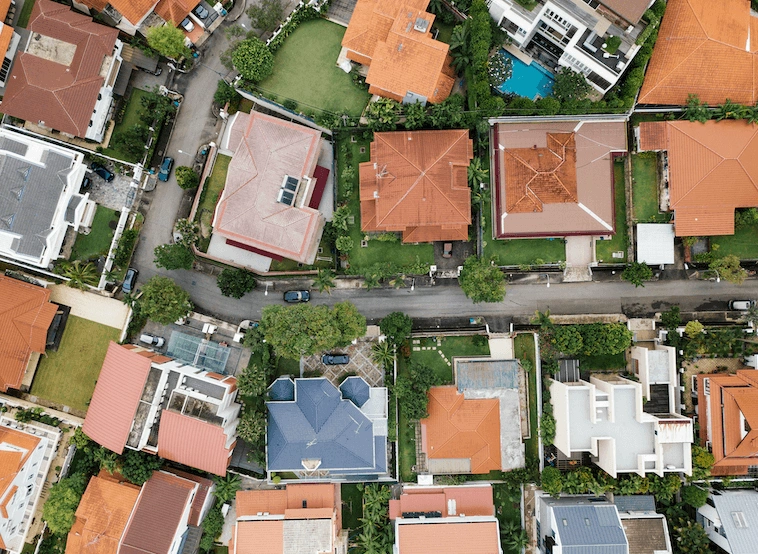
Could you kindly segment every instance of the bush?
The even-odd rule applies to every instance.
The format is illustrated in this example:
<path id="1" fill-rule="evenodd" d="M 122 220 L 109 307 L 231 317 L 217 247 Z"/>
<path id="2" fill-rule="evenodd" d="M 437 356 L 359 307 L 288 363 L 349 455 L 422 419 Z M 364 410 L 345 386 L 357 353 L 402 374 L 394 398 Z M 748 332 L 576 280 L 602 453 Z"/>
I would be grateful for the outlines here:
<path id="1" fill-rule="evenodd" d="M 157 267 L 163 268 L 168 270 L 185 269 L 191 269 L 194 261 L 194 256 L 191 250 L 186 246 L 179 244 L 158 245 L 154 250 L 154 262 Z"/>
<path id="2" fill-rule="evenodd" d="M 214 101 L 222 107 L 236 99 L 239 95 L 233 86 L 222 79 L 218 81 L 217 89 L 214 95 Z"/>
<path id="3" fill-rule="evenodd" d="M 124 267 L 129 263 L 139 232 L 134 229 L 126 229 L 122 234 L 119 240 L 114 256 L 114 264 L 119 267 Z"/>
<path id="4" fill-rule="evenodd" d="M 234 269 L 226 268 L 221 273 L 217 279 L 217 283 L 222 295 L 238 299 L 242 298 L 245 294 L 251 291 L 255 288 L 256 284 L 255 276 L 250 272 L 244 269 Z"/>
<path id="5" fill-rule="evenodd" d="M 273 54 L 265 44 L 258 38 L 254 36 L 240 42 L 236 47 L 232 53 L 232 61 L 235 67 L 246 81 L 256 83 L 263 80 L 273 72 Z"/>
<path id="6" fill-rule="evenodd" d="M 682 501 L 694 508 L 698 508 L 705 505 L 708 497 L 708 491 L 697 486 L 684 486 L 681 491 L 681 495 Z"/>
<path id="7" fill-rule="evenodd" d="M 206 552 L 212 550 L 214 541 L 222 532 L 224 521 L 224 517 L 221 510 L 221 506 L 214 506 L 208 513 L 202 523 L 203 533 L 200 543 L 200 549 Z"/>
<path id="8" fill-rule="evenodd" d="M 189 190 L 197 187 L 199 183 L 199 175 L 195 172 L 193 168 L 185 166 L 180 166 L 176 168 L 175 173 L 177 183 L 182 189 Z"/>

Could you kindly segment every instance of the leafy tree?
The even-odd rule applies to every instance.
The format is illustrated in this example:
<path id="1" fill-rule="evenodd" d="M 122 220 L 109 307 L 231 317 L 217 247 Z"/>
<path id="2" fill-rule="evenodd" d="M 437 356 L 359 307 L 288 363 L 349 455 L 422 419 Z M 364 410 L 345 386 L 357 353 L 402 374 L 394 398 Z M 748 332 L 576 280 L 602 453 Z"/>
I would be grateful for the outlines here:
<path id="1" fill-rule="evenodd" d="M 661 317 L 661 323 L 664 328 L 669 330 L 673 330 L 680 326 L 682 322 L 680 312 L 680 308 L 677 306 L 673 306 L 670 310 L 662 312 Z"/>
<path id="2" fill-rule="evenodd" d="M 407 372 L 402 373 L 398 376 L 394 391 L 400 403 L 401 409 L 409 421 L 416 421 L 428 416 L 428 392 L 431 387 L 437 385 L 439 380 L 433 369 L 425 364 L 414 362 L 410 362 Z"/>
<path id="3" fill-rule="evenodd" d="M 214 95 L 214 102 L 218 104 L 222 107 L 236 99 L 239 95 L 236 90 L 232 85 L 222 79 L 218 81 L 216 93 Z"/>
<path id="4" fill-rule="evenodd" d="M 76 427 L 73 435 L 69 439 L 69 445 L 74 445 L 78 451 L 93 444 L 93 441 L 82 431 L 81 427 Z"/>
<path id="5" fill-rule="evenodd" d="M 455 94 L 450 96 L 441 103 L 432 105 L 429 115 L 431 126 L 440 129 L 456 128 L 462 126 L 465 100 L 461 94 Z"/>
<path id="6" fill-rule="evenodd" d="M 275 30 L 283 18 L 284 12 L 284 8 L 280 0 L 263 0 L 259 3 L 257 3 L 248 8 L 246 12 L 254 28 L 259 29 L 264 32 L 271 32 Z"/>
<path id="7" fill-rule="evenodd" d="M 543 412 L 540 422 L 540 435 L 545 445 L 552 445 L 555 438 L 556 430 L 556 422 L 551 409 L 545 411 L 544 407 L 552 405 L 546 402 L 543 407 Z"/>
<path id="8" fill-rule="evenodd" d="M 78 473 L 62 479 L 51 486 L 48 498 L 43 507 L 43 517 L 52 533 L 65 536 L 69 532 L 75 521 L 75 513 L 86 487 L 88 480 L 86 474 Z"/>
<path id="9" fill-rule="evenodd" d="M 214 506 L 208 513 L 202 522 L 203 534 L 200 543 L 200 549 L 207 552 L 212 550 L 214 541 L 221 533 L 223 529 L 224 519 L 221 509 L 223 503 L 217 502 Z"/>
<path id="10" fill-rule="evenodd" d="M 561 473 L 557 468 L 550 466 L 544 468 L 541 475 L 541 488 L 546 492 L 552 496 L 557 497 L 563 489 L 563 477 Z"/>
<path id="11" fill-rule="evenodd" d="M 695 508 L 698 508 L 706 504 L 706 501 L 708 497 L 708 491 L 699 487 L 694 485 L 684 486 L 681 491 L 681 497 L 683 502 Z"/>
<path id="12" fill-rule="evenodd" d="M 335 304 L 332 309 L 331 316 L 341 337 L 335 346 L 342 347 L 349 345 L 355 339 L 365 336 L 367 327 L 366 322 L 366 318 L 360 313 L 355 305 L 348 301 L 344 301 Z"/>
<path id="13" fill-rule="evenodd" d="M 702 526 L 688 517 L 682 510 L 680 514 L 674 517 L 667 515 L 671 531 L 672 542 L 676 554 L 707 554 L 711 552 L 710 547 L 710 540 Z"/>
<path id="14" fill-rule="evenodd" d="M 717 273 L 720 278 L 732 283 L 738 284 L 742 284 L 747 277 L 747 271 L 741 267 L 739 258 L 734 255 L 729 255 L 715 259 L 710 263 L 709 268 Z"/>
<path id="15" fill-rule="evenodd" d="M 399 119 L 399 113 L 401 109 L 400 104 L 394 100 L 386 98 L 379 98 L 378 100 L 369 104 L 366 110 L 365 115 L 368 127 L 373 131 L 390 131 L 395 130 Z"/>
<path id="16" fill-rule="evenodd" d="M 680 478 L 674 474 L 666 474 L 663 478 L 653 475 L 649 478 L 649 490 L 655 497 L 657 501 L 665 503 L 670 503 L 674 496 L 680 489 L 682 484 Z"/>
<path id="17" fill-rule="evenodd" d="M 252 444 L 256 444 L 264 437 L 266 428 L 266 416 L 262 413 L 245 406 L 240 419 L 237 429 L 237 435 L 245 441 Z"/>
<path id="18" fill-rule="evenodd" d="M 415 102 L 403 106 L 405 117 L 404 127 L 409 130 L 414 130 L 424 128 L 428 123 L 428 116 L 426 107 L 419 102 Z"/>
<path id="19" fill-rule="evenodd" d="M 742 228 L 753 225 L 758 222 L 758 209 L 754 208 L 748 208 L 744 209 L 739 209 L 735 210 L 735 228 Z"/>
<path id="20" fill-rule="evenodd" d="M 116 134 L 113 138 L 114 145 L 118 146 L 133 158 L 138 160 L 142 158 L 146 151 L 146 142 L 149 135 L 149 130 L 148 125 L 139 122 Z"/>
<path id="21" fill-rule="evenodd" d="M 555 80 L 553 88 L 553 94 L 555 98 L 562 102 L 580 101 L 586 98 L 592 89 L 582 74 L 578 73 L 567 67 L 560 67 L 555 73 Z"/>
<path id="22" fill-rule="evenodd" d="M 410 337 L 413 323 L 412 318 L 402 312 L 395 311 L 381 319 L 380 324 L 381 333 L 386 336 L 389 344 L 394 348 L 398 347 Z"/>
<path id="23" fill-rule="evenodd" d="M 745 321 L 751 324 L 754 328 L 758 326 L 758 306 L 752 305 L 748 309 L 744 316 Z"/>
<path id="24" fill-rule="evenodd" d="M 268 382 L 268 374 L 267 367 L 262 364 L 254 362 L 252 357 L 250 362 L 246 368 L 237 376 L 237 386 L 242 395 L 249 396 L 261 396 L 265 394 Z"/>
<path id="25" fill-rule="evenodd" d="M 256 282 L 254 274 L 245 269 L 239 268 L 225 268 L 219 275 L 217 279 L 217 285 L 224 296 L 240 299 L 246 294 L 251 291 L 256 287 Z"/>
<path id="26" fill-rule="evenodd" d="M 331 295 L 331 291 L 335 286 L 335 275 L 333 271 L 327 268 L 324 269 L 319 269 L 316 279 L 314 281 L 314 285 L 316 289 L 320 292 L 326 292 Z"/>
<path id="27" fill-rule="evenodd" d="M 711 469 L 715 461 L 713 454 L 706 449 L 693 443 L 691 450 L 691 454 L 693 470 L 690 480 L 705 480 L 709 478 L 711 474 Z"/>
<path id="28" fill-rule="evenodd" d="M 468 182 L 472 189 L 479 189 L 481 184 L 489 183 L 489 169 L 483 165 L 481 158 L 476 157 L 471 160 L 467 170 Z"/>
<path id="29" fill-rule="evenodd" d="M 124 478 L 136 485 L 140 486 L 146 482 L 152 475 L 154 471 L 159 469 L 162 464 L 162 459 L 157 456 L 151 455 L 143 452 L 130 449 L 125 449 L 124 453 L 121 458 L 120 471 Z"/>
<path id="30" fill-rule="evenodd" d="M 182 217 L 181 219 L 177 220 L 175 226 L 175 232 L 181 236 L 177 243 L 189 248 L 197 243 L 200 237 L 200 228 L 197 222 Z"/>
<path id="31" fill-rule="evenodd" d="M 579 327 L 574 325 L 556 325 L 553 329 L 553 335 L 552 340 L 554 348 L 561 353 L 572 355 L 578 354 L 583 351 L 583 339 Z"/>
<path id="32" fill-rule="evenodd" d="M 634 262 L 627 265 L 622 274 L 622 279 L 627 281 L 635 285 L 635 287 L 644 287 L 644 282 L 653 279 L 653 271 L 646 263 Z"/>
<path id="33" fill-rule="evenodd" d="M 196 188 L 199 183 L 199 177 L 192 167 L 185 166 L 178 166 L 175 170 L 175 174 L 178 185 L 183 189 L 187 190 Z"/>
<path id="34" fill-rule="evenodd" d="M 504 299 L 506 292 L 505 276 L 500 269 L 488 260 L 470 256 L 465 261 L 459 279 L 459 283 L 465 295 L 475 303 L 484 302 L 500 302 Z"/>
<path id="35" fill-rule="evenodd" d="M 183 31 L 175 26 L 174 22 L 170 21 L 164 25 L 149 28 L 146 35 L 149 46 L 163 56 L 176 60 L 181 58 L 190 56 L 190 51 L 185 44 L 185 36 Z"/>
<path id="36" fill-rule="evenodd" d="M 338 251 L 343 252 L 348 252 L 353 249 L 354 245 L 353 239 L 348 235 L 341 235 L 336 240 L 335 245 Z"/>
<path id="37" fill-rule="evenodd" d="M 579 325 L 578 327 L 582 335 L 582 354 L 588 356 L 606 354 L 613 355 L 625 351 L 631 344 L 633 338 L 633 334 L 623 323 L 612 323 L 608 324 L 596 323 L 592 324 Z"/>
<path id="38" fill-rule="evenodd" d="M 711 118 L 711 114 L 706 105 L 702 104 L 697 94 L 690 93 L 687 98 L 686 107 L 683 114 L 684 118 L 690 121 L 696 121 L 704 123 Z"/>
<path id="39" fill-rule="evenodd" d="M 94 286 L 98 284 L 99 277 L 97 272 L 97 268 L 92 262 L 82 263 L 79 259 L 72 262 L 64 262 L 62 265 L 62 276 L 69 278 L 67 285 L 73 288 L 83 290 L 87 290 L 90 286 Z"/>
<path id="40" fill-rule="evenodd" d="M 245 80 L 255 83 L 263 80 L 273 72 L 273 55 L 267 46 L 257 37 L 253 36 L 242 41 L 237 45 L 232 54 L 232 61 L 235 67 L 240 73 Z"/>
<path id="41" fill-rule="evenodd" d="M 143 293 L 138 302 L 141 314 L 157 323 L 167 325 L 185 316 L 192 311 L 193 307 L 188 293 L 175 284 L 172 279 L 160 276 L 153 276 L 142 288 Z"/>
<path id="42" fill-rule="evenodd" d="M 114 452 L 103 447 L 101 447 L 94 450 L 94 458 L 99 465 L 101 470 L 106 470 L 109 474 L 113 474 L 118 465 L 118 455 Z"/>
<path id="43" fill-rule="evenodd" d="M 237 492 L 241 487 L 241 479 L 239 475 L 228 473 L 223 477 L 214 475 L 212 479 L 215 485 L 215 495 L 219 502 L 223 504 L 229 502 L 234 499 Z"/>
<path id="44" fill-rule="evenodd" d="M 685 333 L 690 339 L 694 339 L 702 334 L 704 327 L 698 320 L 692 320 L 687 323 L 685 327 Z"/>
<path id="45" fill-rule="evenodd" d="M 160 245 L 154 249 L 154 264 L 158 267 L 169 270 L 186 269 L 191 269 L 194 261 L 194 256 L 192 252 L 186 245 L 178 244 L 172 244 Z"/>

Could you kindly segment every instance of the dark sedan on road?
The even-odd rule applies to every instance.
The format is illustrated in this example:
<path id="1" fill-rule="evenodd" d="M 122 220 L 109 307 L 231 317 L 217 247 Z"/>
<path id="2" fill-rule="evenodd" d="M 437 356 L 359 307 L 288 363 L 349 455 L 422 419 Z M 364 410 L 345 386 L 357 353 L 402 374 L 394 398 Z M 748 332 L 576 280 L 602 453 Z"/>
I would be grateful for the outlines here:
<path id="1" fill-rule="evenodd" d="M 129 294 L 133 292 L 136 282 L 137 277 L 139 273 L 137 269 L 133 268 L 129 268 L 126 273 L 122 286 L 123 293 Z"/>
<path id="2" fill-rule="evenodd" d="M 284 301 L 290 303 L 308 302 L 310 299 L 310 295 L 309 291 L 305 290 L 295 290 L 291 291 L 284 292 Z"/>
<path id="3" fill-rule="evenodd" d="M 165 157 L 161 165 L 158 175 L 158 179 L 164 182 L 167 182 L 174 162 L 174 159 L 170 157 Z"/>

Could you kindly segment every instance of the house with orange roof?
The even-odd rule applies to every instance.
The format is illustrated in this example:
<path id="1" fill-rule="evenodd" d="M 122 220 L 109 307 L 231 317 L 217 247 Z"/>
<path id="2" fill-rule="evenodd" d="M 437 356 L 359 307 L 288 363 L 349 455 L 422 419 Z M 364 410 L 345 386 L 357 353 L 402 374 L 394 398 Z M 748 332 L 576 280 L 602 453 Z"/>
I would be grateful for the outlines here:
<path id="1" fill-rule="evenodd" d="M 716 476 L 744 475 L 753 475 L 758 469 L 758 378 L 754 369 L 742 369 L 733 374 L 697 374 L 698 415 L 700 444 L 711 451 L 715 461 L 710 473 Z"/>
<path id="2" fill-rule="evenodd" d="M 473 143 L 467 130 L 440 130 L 434 131 L 375 132 L 370 148 L 370 161 L 359 164 L 361 216 L 361 228 L 365 233 L 401 232 L 403 243 L 443 241 L 467 241 L 471 215 L 470 191 L 467 178 L 467 168 L 473 156 Z"/>
<path id="3" fill-rule="evenodd" d="M 0 343 L 0 390 L 19 389 L 25 375 L 36 370 L 40 355 L 44 354 L 48 340 L 48 333 L 58 310 L 58 306 L 50 302 L 50 290 L 6 276 L 0 275 Z"/>
<path id="4" fill-rule="evenodd" d="M 669 210 L 674 212 L 674 228 L 676 236 L 709 236 L 734 234 L 735 208 L 758 207 L 758 126 L 744 121 L 711 121 L 704 123 L 686 121 L 644 122 L 639 125 L 638 137 L 639 151 L 657 151 L 665 170 L 663 199 L 667 199 Z"/>
<path id="5" fill-rule="evenodd" d="M 349 60 L 367 67 L 366 80 L 370 93 L 405 103 L 440 103 L 450 95 L 455 81 L 455 74 L 452 68 L 448 45 L 432 38 L 431 32 L 435 16 L 427 12 L 428 0 L 358 0 L 343 38 L 340 60 Z"/>
<path id="6" fill-rule="evenodd" d="M 495 515 L 492 485 L 477 485 L 450 487 L 404 486 L 398 499 L 390 500 L 389 517 L 394 523 L 395 536 L 394 553 L 399 554 L 425 554 L 431 552 L 470 552 L 480 554 L 502 554 L 498 521 Z"/>
<path id="7" fill-rule="evenodd" d="M 120 454 L 127 448 L 143 451 L 182 464 L 219 475 L 225 475 L 236 440 L 236 432 L 241 406 L 236 400 L 237 390 L 235 378 L 199 368 L 135 345 L 121 345 L 111 342 L 105 357 L 82 430 L 97 443 Z"/>
<path id="8" fill-rule="evenodd" d="M 305 264 L 314 263 L 326 219 L 321 208 L 324 192 L 332 183 L 327 150 L 331 148 L 321 136 L 320 130 L 258 112 L 249 113 L 239 112 L 230 119 L 219 149 L 219 153 L 231 156 L 224 188 L 216 208 L 213 223 L 213 235 L 207 253 L 215 258 L 267 272 L 272 260 L 290 259 Z"/>
<path id="9" fill-rule="evenodd" d="M 522 420 L 520 407 L 523 391 L 519 391 L 519 373 L 521 369 L 517 360 L 499 360 L 487 358 L 454 358 L 455 385 L 434 387 L 429 390 L 428 416 L 420 420 L 421 442 L 421 455 L 417 463 L 418 474 L 485 474 L 495 470 L 505 471 L 525 466 L 522 425 L 528 429 Z"/>
<path id="10" fill-rule="evenodd" d="M 0 94 L 5 87 L 12 63 L 19 46 L 21 38 L 19 34 L 15 32 L 13 26 L 7 23 L 1 23 L 9 20 L 9 13 L 12 6 L 15 12 L 15 0 L 0 0 Z M 11 13 L 10 18 L 13 18 Z"/>
<path id="11" fill-rule="evenodd" d="M 20 554 L 26 541 L 31 539 L 28 535 L 30 525 L 36 512 L 45 479 L 49 470 L 62 434 L 57 428 L 33 423 L 21 424 L 10 418 L 2 417 L 0 421 L 0 548 L 5 551 Z"/>
<path id="12" fill-rule="evenodd" d="M 758 101 L 758 14 L 752 10 L 749 0 L 721 0 L 716 11 L 708 0 L 668 0 L 666 9 L 638 99 L 640 104 L 685 106 L 689 94 L 696 94 L 703 103 L 713 105 L 724 103 L 728 99 L 734 102 L 752 106 Z"/>
<path id="13" fill-rule="evenodd" d="M 201 534 L 200 523 L 211 507 L 213 483 L 209 480 L 180 472 L 175 473 L 161 470 L 155 472 L 141 487 L 118 479 L 104 471 L 91 479 L 76 511 L 76 519 L 67 537 L 66 554 L 178 554 L 182 552 L 196 552 Z"/>
<path id="14" fill-rule="evenodd" d="M 315 553 L 346 554 L 348 541 L 347 531 L 342 529 L 341 510 L 342 506 L 340 485 L 331 483 L 315 483 L 311 484 L 289 484 L 283 489 L 237 491 L 235 505 L 236 519 L 229 544 L 230 554 L 311 554 Z"/>
<path id="15" fill-rule="evenodd" d="M 491 120 L 491 166 L 493 239 L 582 236 L 610 237 L 615 234 L 614 178 L 613 169 L 614 158 L 627 154 L 626 121 L 622 116 L 583 116 L 579 118 L 502 118 Z"/>

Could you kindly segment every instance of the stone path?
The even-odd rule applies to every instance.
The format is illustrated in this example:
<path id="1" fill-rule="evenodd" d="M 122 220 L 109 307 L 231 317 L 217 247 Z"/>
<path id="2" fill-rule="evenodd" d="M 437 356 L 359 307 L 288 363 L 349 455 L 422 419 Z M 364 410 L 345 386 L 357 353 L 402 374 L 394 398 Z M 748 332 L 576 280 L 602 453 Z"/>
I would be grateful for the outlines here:
<path id="1" fill-rule="evenodd" d="M 372 387 L 384 387 L 384 370 L 376 365 L 372 358 L 372 347 L 377 339 L 361 338 L 356 343 L 338 351 L 348 355 L 350 359 L 348 364 L 342 365 L 326 365 L 321 362 L 321 355 L 314 355 L 303 358 L 301 362 L 301 369 L 303 373 L 315 372 L 326 378 L 333 384 L 338 387 L 347 375 L 356 375 L 361 377 Z"/>
<path id="2" fill-rule="evenodd" d="M 446 357 L 443 351 L 439 349 L 441 346 L 441 342 L 439 338 L 438 338 L 435 346 L 421 346 L 421 339 L 413 339 L 412 344 L 413 342 L 412 351 L 423 351 L 432 350 L 437 351 L 445 363 L 450 367 L 452 367 L 452 361 Z"/>

